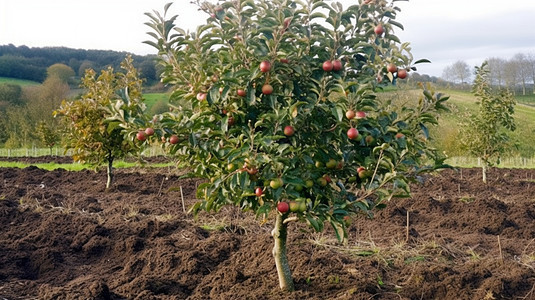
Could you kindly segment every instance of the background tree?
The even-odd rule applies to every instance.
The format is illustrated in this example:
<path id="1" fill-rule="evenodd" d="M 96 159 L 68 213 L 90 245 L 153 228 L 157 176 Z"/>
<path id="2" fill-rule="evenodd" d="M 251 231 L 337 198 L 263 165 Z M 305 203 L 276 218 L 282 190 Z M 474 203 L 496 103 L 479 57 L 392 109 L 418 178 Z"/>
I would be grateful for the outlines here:
<path id="1" fill-rule="evenodd" d="M 67 83 L 71 83 L 73 82 L 73 78 L 75 75 L 75 73 L 73 69 L 67 65 L 60 63 L 56 63 L 47 68 L 47 78 L 58 77 L 62 82 Z"/>
<path id="2" fill-rule="evenodd" d="M 465 148 L 473 155 L 481 159 L 482 163 L 482 176 L 483 182 L 487 183 L 487 168 L 499 162 L 501 154 L 507 149 L 509 137 L 505 130 L 514 131 L 516 127 L 513 116 L 514 112 L 515 100 L 512 94 L 505 89 L 493 90 L 489 82 L 489 74 L 488 65 L 485 61 L 480 67 L 476 67 L 476 77 L 474 81 L 473 90 L 474 95 L 478 98 L 479 109 L 477 113 L 469 115 L 467 122 L 463 124 L 461 131 L 462 141 Z"/>
<path id="3" fill-rule="evenodd" d="M 59 141 L 59 135 L 56 130 L 43 121 L 41 121 L 37 127 L 37 131 L 39 138 L 43 145 L 49 148 L 50 154 L 51 156 L 52 154 L 52 149 L 57 142 Z"/>
<path id="4" fill-rule="evenodd" d="M 108 179 L 106 184 L 106 188 L 110 187 L 113 181 L 113 163 L 115 159 L 123 158 L 130 154 L 138 153 L 141 145 L 135 141 L 133 135 L 125 135 L 120 125 L 133 118 L 144 120 L 145 103 L 143 103 L 141 86 L 143 81 L 139 79 L 137 71 L 133 66 L 133 59 L 129 55 L 121 65 L 125 73 L 115 72 L 112 67 L 102 71 L 97 78 L 95 70 L 89 69 L 82 81 L 82 86 L 86 89 L 86 93 L 79 99 L 72 101 L 63 101 L 55 116 L 61 116 L 65 130 L 63 141 L 66 149 L 73 149 L 73 160 L 90 164 L 97 167 L 106 162 Z"/>
<path id="5" fill-rule="evenodd" d="M 403 28 L 395 19 L 398 9 L 392 2 L 367 0 L 343 10 L 342 4 L 316 0 L 300 1 L 278 0 L 238 0 L 224 2 L 219 5 L 196 2 L 209 17 L 206 23 L 190 33 L 173 25 L 177 16 L 166 18 L 167 4 L 163 15 L 157 12 L 149 14 L 152 40 L 147 42 L 158 49 L 163 71 L 163 82 L 175 86 L 170 100 L 178 104 L 173 111 L 156 117 L 157 134 L 163 133 L 168 150 L 189 168 L 190 176 L 208 179 L 198 187 L 197 196 L 202 200 L 193 206 L 193 211 L 216 211 L 228 203 L 253 212 L 266 219 L 274 217 L 274 243 L 273 254 L 282 290 L 293 290 L 293 283 L 286 253 L 288 226 L 293 221 L 304 221 L 317 231 L 323 230 L 325 223 L 330 224 L 341 241 L 346 238 L 345 221 L 358 213 L 368 215 L 373 208 L 383 206 L 385 201 L 396 196 L 406 196 L 409 191 L 408 181 L 416 174 L 430 168 L 422 168 L 423 160 L 438 158 L 428 145 L 428 125 L 436 123 L 436 113 L 447 98 L 426 88 L 420 100 L 397 110 L 390 101 L 379 101 L 373 91 L 379 86 L 405 77 L 414 64 L 408 43 L 400 43 L 394 32 L 394 27 Z M 132 134 L 138 131 L 134 124 L 126 124 Z"/>
<path id="6" fill-rule="evenodd" d="M 504 73 L 505 65 L 507 61 L 502 58 L 495 57 L 487 59 L 489 74 L 489 82 L 492 86 L 500 88 L 505 86 L 505 75 Z"/>

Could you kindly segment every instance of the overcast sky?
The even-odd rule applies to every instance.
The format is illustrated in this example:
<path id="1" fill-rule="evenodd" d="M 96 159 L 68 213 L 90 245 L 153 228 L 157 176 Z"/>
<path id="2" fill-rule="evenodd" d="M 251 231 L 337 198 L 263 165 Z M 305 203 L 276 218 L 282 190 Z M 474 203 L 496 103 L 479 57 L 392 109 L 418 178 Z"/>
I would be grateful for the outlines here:
<path id="1" fill-rule="evenodd" d="M 429 58 L 433 64 L 420 65 L 418 72 L 440 77 L 444 68 L 458 60 L 463 60 L 471 66 L 478 65 L 486 58 L 497 57 L 508 59 L 518 53 L 535 53 L 535 27 L 533 20 L 535 16 L 535 0 L 411 0 L 407 2 L 397 2 L 402 10 L 397 19 L 404 24 L 406 30 L 397 32 L 401 39 L 411 43 L 415 58 Z M 139 54 L 155 53 L 154 49 L 141 42 L 150 38 L 145 33 L 149 28 L 142 23 L 149 21 L 144 13 L 154 10 L 161 11 L 168 0 L 0 0 L 0 45 L 13 44 L 17 46 L 24 45 L 31 47 L 62 46 L 73 48 L 127 51 Z M 205 20 L 205 16 L 197 12 L 195 6 L 190 4 L 188 0 L 175 0 L 170 15 L 179 14 L 179 26 L 186 28 L 193 28 Z M 346 8 L 357 0 L 341 0 Z"/>

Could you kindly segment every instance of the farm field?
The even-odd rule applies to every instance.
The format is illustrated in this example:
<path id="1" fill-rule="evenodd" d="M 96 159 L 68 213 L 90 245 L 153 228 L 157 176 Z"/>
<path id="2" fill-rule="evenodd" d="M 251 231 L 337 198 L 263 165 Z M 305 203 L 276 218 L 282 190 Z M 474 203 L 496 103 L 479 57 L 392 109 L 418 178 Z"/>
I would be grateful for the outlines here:
<path id="1" fill-rule="evenodd" d="M 29 168 L 0 168 L 0 299 L 352 299 L 535 299 L 535 170 L 519 169 L 490 169 L 488 186 L 482 183 L 479 169 L 446 170 L 424 178 L 423 183 L 412 185 L 413 198 L 394 200 L 383 211 L 377 211 L 374 219 L 360 218 L 353 220 L 347 245 L 336 244 L 333 232 L 313 233 L 309 228 L 296 224 L 290 226 L 288 253 L 297 291 L 288 294 L 280 292 L 272 256 L 271 217 L 265 225 L 251 214 L 225 207 L 219 214 L 201 213 L 197 219 L 183 212 L 183 202 L 188 206 L 194 203 L 197 180 L 179 178 L 176 170 L 168 168 L 150 169 L 135 168 L 117 169 L 116 183 L 110 192 L 104 192 L 106 176 L 103 172 L 52 170 Z M 40 158 L 32 158 L 34 164 Z"/>

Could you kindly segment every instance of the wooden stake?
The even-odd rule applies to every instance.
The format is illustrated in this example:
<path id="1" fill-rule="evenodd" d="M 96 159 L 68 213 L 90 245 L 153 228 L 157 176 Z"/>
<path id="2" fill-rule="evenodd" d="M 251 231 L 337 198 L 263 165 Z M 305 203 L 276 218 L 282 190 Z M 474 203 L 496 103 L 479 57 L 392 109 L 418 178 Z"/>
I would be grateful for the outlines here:
<path id="1" fill-rule="evenodd" d="M 183 213 L 185 214 L 186 212 L 184 198 L 183 193 L 182 186 L 180 186 L 181 199 L 182 203 Z"/>
<path id="2" fill-rule="evenodd" d="M 406 216 L 406 242 L 410 241 L 409 240 L 409 225 L 410 223 L 409 212 L 407 209 Z"/>
<path id="3" fill-rule="evenodd" d="M 504 259 L 501 245 L 500 236 L 499 234 L 497 237 L 498 238 L 498 242 L 500 257 L 502 265 L 504 265 Z"/>

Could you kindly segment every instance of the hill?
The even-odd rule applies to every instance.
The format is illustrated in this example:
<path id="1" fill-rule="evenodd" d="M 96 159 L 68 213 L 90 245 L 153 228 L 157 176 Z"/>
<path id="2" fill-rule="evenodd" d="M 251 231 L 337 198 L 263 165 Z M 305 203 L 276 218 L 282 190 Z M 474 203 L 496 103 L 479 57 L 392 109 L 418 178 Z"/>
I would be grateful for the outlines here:
<path id="1" fill-rule="evenodd" d="M 157 80 L 156 67 L 154 61 L 154 56 L 148 55 L 146 56 L 134 55 L 130 53 L 107 50 L 95 50 L 75 49 L 63 47 L 38 47 L 32 48 L 25 46 L 15 46 L 10 44 L 8 45 L 0 45 L 0 77 L 5 77 L 42 82 L 46 77 L 46 69 L 50 66 L 57 63 L 65 64 L 73 69 L 78 77 L 82 76 L 87 68 L 98 70 L 111 66 L 115 69 L 119 69 L 120 64 L 128 54 L 132 55 L 136 67 L 149 82 Z"/>

